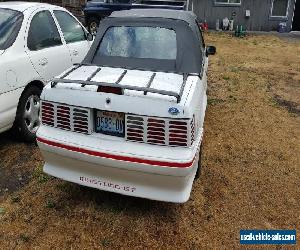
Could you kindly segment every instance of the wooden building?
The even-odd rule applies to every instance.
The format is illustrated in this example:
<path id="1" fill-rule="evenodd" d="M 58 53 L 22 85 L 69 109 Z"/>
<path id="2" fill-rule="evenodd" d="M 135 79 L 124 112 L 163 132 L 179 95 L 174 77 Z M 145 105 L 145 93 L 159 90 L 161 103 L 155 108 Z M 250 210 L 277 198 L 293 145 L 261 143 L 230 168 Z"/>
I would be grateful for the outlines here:
<path id="1" fill-rule="evenodd" d="M 210 29 L 215 29 L 217 25 L 217 20 L 221 22 L 224 18 L 233 19 L 234 21 L 234 26 L 239 25 L 243 25 L 247 30 L 258 31 L 267 31 L 278 30 L 279 24 L 282 23 L 286 24 L 286 31 L 296 30 L 300 30 L 300 0 L 188 0 L 189 10 L 193 10 L 198 16 L 200 20 L 204 21 L 206 20 Z"/>
<path id="2" fill-rule="evenodd" d="M 244 29 L 254 31 L 269 31 L 278 30 L 280 24 L 286 24 L 286 31 L 296 30 L 300 32 L 300 0 L 187 0 L 188 9 L 194 11 L 201 21 L 205 21 L 208 23 L 209 29 L 215 29 L 217 22 L 222 25 L 222 20 L 227 17 L 229 19 L 233 19 L 234 27 L 237 25 L 243 25 Z M 46 2 L 48 3 L 62 6 L 68 9 L 83 21 L 84 21 L 82 10 L 82 6 L 86 3 L 87 0 L 29 0 L 32 1 Z"/>

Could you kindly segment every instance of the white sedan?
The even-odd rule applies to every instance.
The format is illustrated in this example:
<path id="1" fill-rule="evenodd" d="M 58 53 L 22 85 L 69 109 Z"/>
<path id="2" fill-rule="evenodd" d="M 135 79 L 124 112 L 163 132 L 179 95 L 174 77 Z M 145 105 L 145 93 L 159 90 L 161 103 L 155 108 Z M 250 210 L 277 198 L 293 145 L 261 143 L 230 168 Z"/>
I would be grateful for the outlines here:
<path id="1" fill-rule="evenodd" d="M 15 2 L 4 2 L 0 4 L 0 132 L 6 131 L 14 126 L 22 139 L 29 142 L 35 140 L 35 134 L 40 123 L 39 112 L 40 103 L 39 98 L 43 88 L 47 81 L 65 70 L 75 63 L 80 63 L 86 55 L 91 45 L 93 38 L 79 21 L 70 13 L 66 9 L 53 5 L 37 3 Z"/>

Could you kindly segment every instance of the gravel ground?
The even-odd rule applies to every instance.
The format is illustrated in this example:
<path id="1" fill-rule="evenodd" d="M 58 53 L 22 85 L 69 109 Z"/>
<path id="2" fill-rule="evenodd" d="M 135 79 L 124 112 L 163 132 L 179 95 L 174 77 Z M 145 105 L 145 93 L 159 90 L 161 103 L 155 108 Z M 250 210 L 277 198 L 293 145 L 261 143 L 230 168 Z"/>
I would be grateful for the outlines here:
<path id="1" fill-rule="evenodd" d="M 273 36 L 250 36 L 243 39 L 234 38 L 227 34 L 214 33 L 206 35 L 207 43 L 216 45 L 218 49 L 217 56 L 211 57 L 209 71 L 209 92 L 208 109 L 206 114 L 202 176 L 194 184 L 191 198 L 187 203 L 180 205 L 164 203 L 123 196 L 78 186 L 42 174 L 42 158 L 36 146 L 23 144 L 12 138 L 13 133 L 0 134 L 0 248 L 5 249 L 20 248 L 24 249 L 31 248 L 43 249 L 52 248 L 161 248 L 166 249 L 239 248 L 239 229 L 300 229 L 300 116 L 300 42 L 289 42 Z"/>

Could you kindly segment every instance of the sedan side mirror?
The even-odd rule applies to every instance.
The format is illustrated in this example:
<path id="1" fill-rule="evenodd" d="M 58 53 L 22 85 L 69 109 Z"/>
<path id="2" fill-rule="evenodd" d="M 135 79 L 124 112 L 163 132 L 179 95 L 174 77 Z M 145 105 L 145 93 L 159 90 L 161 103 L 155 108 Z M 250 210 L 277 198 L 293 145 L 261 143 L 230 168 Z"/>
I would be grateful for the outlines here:
<path id="1" fill-rule="evenodd" d="M 208 46 L 206 49 L 206 56 L 213 55 L 217 54 L 216 53 L 216 47 L 214 46 Z"/>
<path id="2" fill-rule="evenodd" d="M 86 37 L 88 41 L 93 41 L 94 37 L 91 33 L 87 33 Z"/>

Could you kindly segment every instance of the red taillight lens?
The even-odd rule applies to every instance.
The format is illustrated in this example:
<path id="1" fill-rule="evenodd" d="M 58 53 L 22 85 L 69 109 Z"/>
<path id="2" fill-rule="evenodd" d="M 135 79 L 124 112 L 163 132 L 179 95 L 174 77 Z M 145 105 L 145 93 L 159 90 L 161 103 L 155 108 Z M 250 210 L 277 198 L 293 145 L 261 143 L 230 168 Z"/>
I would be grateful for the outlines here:
<path id="1" fill-rule="evenodd" d="M 169 145 L 176 146 L 187 146 L 188 144 L 188 137 L 187 133 L 188 131 L 187 126 L 187 122 L 185 121 L 174 121 L 174 120 L 169 122 Z"/>
<path id="2" fill-rule="evenodd" d="M 147 130 L 147 142 L 150 143 L 166 145 L 165 136 L 165 120 L 161 119 L 156 119 L 150 118 L 148 119 Z"/>
<path id="3" fill-rule="evenodd" d="M 191 119 L 172 119 L 155 117 L 151 117 L 131 115 L 127 115 L 126 119 L 127 123 L 127 128 L 126 139 L 130 141 L 135 141 L 153 144 L 169 146 L 176 146 L 189 147 L 194 143 L 195 139 L 195 116 Z"/>
<path id="4" fill-rule="evenodd" d="M 50 126 L 54 126 L 54 108 L 53 104 L 46 102 L 42 101 L 41 110 L 41 115 L 42 123 Z"/>
<path id="5" fill-rule="evenodd" d="M 62 105 L 58 105 L 57 108 L 56 119 L 57 117 L 57 126 L 58 128 L 70 130 L 71 129 L 70 120 L 70 108 L 66 106 Z"/>
<path id="6" fill-rule="evenodd" d="M 99 86 L 97 90 L 97 92 L 110 93 L 114 94 L 121 95 L 123 94 L 122 89 L 118 87 L 103 86 Z"/>

